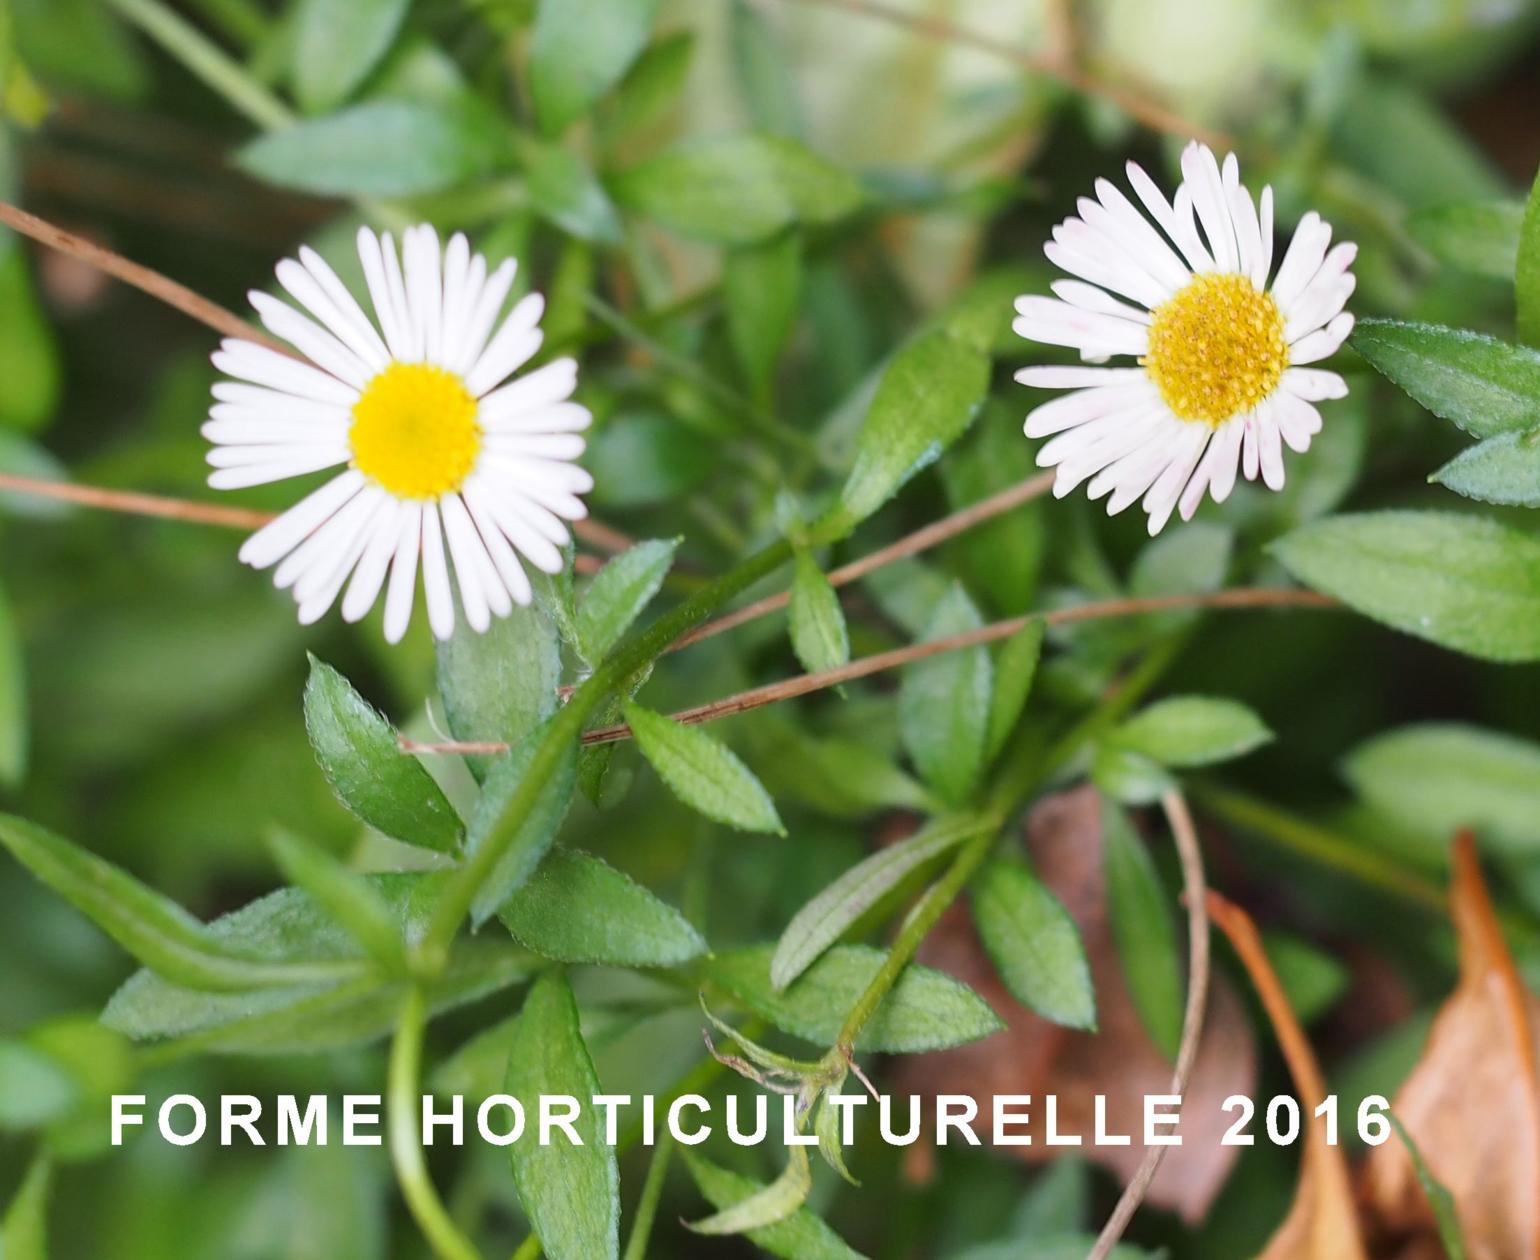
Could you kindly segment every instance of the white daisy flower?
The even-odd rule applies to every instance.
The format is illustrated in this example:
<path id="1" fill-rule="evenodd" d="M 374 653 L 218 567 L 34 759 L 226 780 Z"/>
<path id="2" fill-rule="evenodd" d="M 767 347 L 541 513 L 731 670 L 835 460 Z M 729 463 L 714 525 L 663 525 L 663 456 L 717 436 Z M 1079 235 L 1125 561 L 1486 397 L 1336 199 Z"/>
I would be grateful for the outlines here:
<path id="1" fill-rule="evenodd" d="M 317 621 L 340 596 L 347 621 L 362 619 L 385 588 L 385 636 L 399 642 L 410 621 L 420 563 L 430 626 L 439 640 L 451 635 L 456 621 L 450 565 L 467 621 L 478 632 L 532 597 L 520 556 L 545 573 L 561 570 L 569 522 L 587 515 L 579 495 L 592 488 L 592 477 L 573 462 L 582 452 L 591 413 L 572 401 L 577 365 L 566 357 L 509 380 L 541 347 L 542 296 L 526 295 L 497 323 L 518 266 L 512 259 L 492 270 L 459 233 L 443 249 L 431 225 L 405 230 L 400 259 L 391 235 L 360 229 L 357 242 L 375 319 L 371 319 L 323 258 L 306 247 L 276 267 L 278 282 L 309 314 L 262 292 L 249 295 L 266 328 L 300 352 L 304 362 L 249 341 L 225 340 L 212 361 L 230 380 L 218 382 L 204 435 L 213 443 L 211 487 L 242 488 L 341 467 L 340 473 L 246 540 L 238 555 L 258 570 L 276 565 L 275 585 L 292 589 L 302 624 Z"/>
<path id="2" fill-rule="evenodd" d="M 1036 366 L 1016 374 L 1028 386 L 1073 390 L 1036 408 L 1025 421 L 1028 437 L 1050 437 L 1037 456 L 1039 466 L 1056 467 L 1055 494 L 1062 497 L 1087 479 L 1091 498 L 1109 495 L 1109 515 L 1142 498 L 1152 536 L 1177 508 L 1189 520 L 1207 492 L 1219 503 L 1229 495 L 1238 469 L 1276 490 L 1284 485 L 1283 445 L 1303 453 L 1323 423 L 1314 403 L 1347 394 L 1339 374 L 1305 366 L 1332 355 L 1349 335 L 1354 317 L 1342 310 L 1356 283 L 1349 269 L 1357 246 L 1344 242 L 1328 250 L 1332 229 L 1313 212 L 1304 215 L 1274 275 L 1272 189 L 1264 188 L 1258 205 L 1240 181 L 1233 153 L 1220 164 L 1210 148 L 1194 142 L 1182 154 L 1183 181 L 1170 203 L 1138 164 L 1126 167 L 1130 183 L 1149 218 L 1107 179 L 1096 181 L 1096 199 L 1080 198 L 1077 216 L 1057 225 L 1044 253 L 1073 277 L 1051 284 L 1058 299 L 1027 295 L 1016 300 L 1015 332 L 1031 340 L 1078 349 L 1085 362 L 1100 364 L 1117 355 L 1136 356 L 1136 366 Z"/>

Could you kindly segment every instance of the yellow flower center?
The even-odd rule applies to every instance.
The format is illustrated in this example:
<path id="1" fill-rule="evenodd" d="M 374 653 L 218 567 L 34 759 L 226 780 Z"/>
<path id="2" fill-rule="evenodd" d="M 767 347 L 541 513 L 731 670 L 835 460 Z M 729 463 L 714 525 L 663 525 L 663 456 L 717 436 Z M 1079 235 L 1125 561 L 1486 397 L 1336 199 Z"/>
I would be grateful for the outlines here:
<path id="1" fill-rule="evenodd" d="M 370 380 L 352 410 L 349 440 L 355 467 L 393 495 L 408 500 L 431 499 L 458 489 L 474 466 L 483 439 L 476 403 L 456 374 L 428 364 L 394 362 Z"/>
<path id="2" fill-rule="evenodd" d="M 1148 338 L 1148 352 L 1142 362 L 1172 412 L 1181 419 L 1217 427 L 1234 416 L 1248 411 L 1272 393 L 1289 362 L 1282 315 L 1272 295 L 1258 290 L 1247 276 L 1229 273 L 1196 274 L 1189 283 L 1154 311 Z"/>

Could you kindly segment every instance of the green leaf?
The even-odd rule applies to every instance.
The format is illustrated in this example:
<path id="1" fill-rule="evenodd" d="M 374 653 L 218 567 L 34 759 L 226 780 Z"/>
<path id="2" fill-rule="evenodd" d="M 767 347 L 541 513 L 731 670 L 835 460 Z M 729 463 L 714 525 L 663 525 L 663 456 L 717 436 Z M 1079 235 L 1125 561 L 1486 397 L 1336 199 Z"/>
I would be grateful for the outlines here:
<path id="1" fill-rule="evenodd" d="M 1517 328 L 1520 339 L 1531 346 L 1540 346 L 1540 172 L 1538 172 L 1527 201 L 1521 226 L 1514 271 L 1517 312 Z"/>
<path id="2" fill-rule="evenodd" d="M 741 246 L 727 252 L 722 276 L 729 333 L 735 353 L 756 398 L 769 399 L 770 384 L 782 350 L 796 323 L 802 292 L 802 241 L 794 230 L 759 243 Z"/>
<path id="3" fill-rule="evenodd" d="M 551 847 L 571 803 L 576 779 L 578 743 L 565 743 L 556 771 L 539 784 L 538 794 L 521 827 L 503 851 L 500 860 L 479 889 L 472 906 L 472 920 L 478 926 L 492 916 L 532 875 Z M 522 782 L 531 763 L 544 738 L 546 727 L 542 725 L 493 763 L 471 815 L 467 832 L 466 854 L 473 854 L 491 840 L 495 826 Z"/>
<path id="4" fill-rule="evenodd" d="M 690 142 L 626 170 L 612 181 L 612 189 L 620 203 L 685 237 L 726 245 L 743 245 L 761 241 L 793 225 L 831 223 L 849 215 L 860 207 L 864 194 L 855 178 L 785 137 L 749 133 Z"/>
<path id="5" fill-rule="evenodd" d="M 334 108 L 350 97 L 392 44 L 409 8 L 409 0 L 301 0 L 294 14 L 292 77 L 296 98 L 307 113 L 321 113 Z"/>
<path id="6" fill-rule="evenodd" d="M 29 736 L 26 670 L 19 635 L 12 614 L 10 603 L 4 589 L 0 587 L 0 786 L 14 787 L 19 785 L 26 774 Z"/>
<path id="7" fill-rule="evenodd" d="M 1469 447 L 1431 475 L 1431 479 L 1468 498 L 1494 504 L 1530 507 L 1540 506 L 1540 430 L 1500 434 Z"/>
<path id="8" fill-rule="evenodd" d="M 839 736 L 817 737 L 808 734 L 797 725 L 769 713 L 745 732 L 761 774 L 775 798 L 789 797 L 838 818 L 861 818 L 886 807 L 932 812 L 940 805 L 924 787 L 893 764 L 887 754 L 854 739 Z"/>
<path id="9" fill-rule="evenodd" d="M 1461 1229 L 1457 1207 L 1450 1192 L 1431 1172 L 1420 1150 L 1398 1117 L 1391 1113 L 1388 1118 L 1406 1149 L 1421 1187 L 1426 1195 L 1436 1223 L 1446 1260 L 1466 1260 L 1467 1253 Z"/>
<path id="10" fill-rule="evenodd" d="M 811 1189 L 811 1167 L 806 1147 L 789 1147 L 786 1167 L 776 1180 L 742 1199 L 732 1202 L 704 1220 L 687 1223 L 687 1227 L 697 1233 L 710 1236 L 726 1236 L 768 1230 L 785 1221 L 803 1206 Z"/>
<path id="11" fill-rule="evenodd" d="M 813 898 L 792 919 L 781 936 L 770 964 L 770 979 L 776 991 L 783 991 L 870 909 L 914 872 L 961 843 L 977 830 L 978 823 L 970 819 L 939 820 L 899 842 L 885 846 L 846 871 Z"/>
<path id="12" fill-rule="evenodd" d="M 1093 784 L 1112 799 L 1126 805 L 1135 806 L 1151 804 L 1176 787 L 1175 781 L 1158 762 L 1142 753 L 1124 747 L 1113 740 L 1107 739 L 1100 742 L 1093 756 L 1090 774 Z"/>
<path id="13" fill-rule="evenodd" d="M 598 858 L 573 850 L 558 847 L 549 852 L 529 880 L 498 910 L 498 917 L 519 942 L 540 955 L 560 961 L 632 967 L 665 967 L 678 965 L 705 952 L 706 946 L 698 932 L 678 911 Z"/>
<path id="14" fill-rule="evenodd" d="M 1395 821 L 1446 842 L 1460 827 L 1475 827 L 1486 842 L 1516 854 L 1540 853 L 1540 744 L 1467 725 L 1437 723 L 1408 726 L 1375 737 L 1355 748 L 1343 761 L 1342 772 L 1360 796 Z"/>
<path id="15" fill-rule="evenodd" d="M 1012 997 L 1044 1017 L 1067 1027 L 1095 1030 L 1096 1006 L 1090 971 L 1078 929 L 1058 898 L 1028 869 L 1018 862 L 994 859 L 981 869 L 970 890 L 973 917 L 980 939 Z"/>
<path id="16" fill-rule="evenodd" d="M 742 830 L 785 834 L 772 799 L 751 771 L 726 747 L 696 727 L 684 725 L 629 701 L 623 712 L 641 751 L 671 790 L 685 804 L 709 818 Z"/>
<path id="17" fill-rule="evenodd" d="M 10 815 L 0 815 L 0 843 L 32 874 L 94 922 L 143 965 L 185 985 L 206 990 L 241 990 L 288 984 L 338 973 L 337 967 L 315 966 L 308 958 L 285 961 L 231 945 L 176 904 L 105 860 L 31 823 Z"/>
<path id="18" fill-rule="evenodd" d="M 829 1045 L 838 1037 L 843 1017 L 871 982 L 887 957 L 885 951 L 858 945 L 837 945 L 825 953 L 783 992 L 775 990 L 768 971 L 774 948 L 767 943 L 719 955 L 704 964 L 705 975 L 714 983 L 777 1028 L 816 1044 Z M 928 967 L 912 964 L 906 968 L 858 1039 L 856 1048 L 877 1053 L 914 1053 L 945 1048 L 980 1039 L 1003 1027 L 987 1003 L 963 983 Z"/>
<path id="19" fill-rule="evenodd" d="M 589 585 L 576 611 L 576 632 L 583 655 L 590 665 L 597 665 L 604 660 L 660 589 L 671 566 L 679 539 L 643 541 L 607 562 Z"/>
<path id="20" fill-rule="evenodd" d="M 985 761 L 994 761 L 1019 721 L 1032 687 L 1041 653 L 1046 623 L 1035 618 L 1003 644 L 995 658 L 985 742 Z"/>
<path id="21" fill-rule="evenodd" d="M 729 35 L 733 69 L 741 96 L 756 127 L 764 131 L 799 138 L 804 133 L 803 114 L 798 96 L 796 74 L 779 31 L 756 6 L 743 0 L 731 0 Z"/>
<path id="22" fill-rule="evenodd" d="M 839 599 L 833 587 L 810 555 L 800 551 L 796 558 L 790 598 L 789 615 L 791 642 L 799 661 L 807 672 L 816 673 L 836 668 L 848 662 L 850 655 L 848 631 Z"/>
<path id="23" fill-rule="evenodd" d="M 1291 1007 L 1302 1024 L 1309 1024 L 1328 1010 L 1345 991 L 1351 979 L 1348 969 L 1332 954 L 1294 935 L 1270 930 L 1263 933 L 1264 947 Z"/>
<path id="24" fill-rule="evenodd" d="M 310 672 L 304 695 L 305 726 L 324 776 L 345 806 L 369 826 L 402 842 L 451 853 L 458 847 L 462 831 L 459 819 L 444 794 L 416 759 L 400 749 L 395 729 L 355 691 L 349 682 L 333 668 L 311 655 Z"/>
<path id="25" fill-rule="evenodd" d="M 300 887 L 342 927 L 370 956 L 390 969 L 405 969 L 405 953 L 399 926 L 372 885 L 366 879 L 346 869 L 327 853 L 286 833 L 278 832 L 270 837 L 269 843 L 279 868 L 290 882 Z"/>
<path id="26" fill-rule="evenodd" d="M 619 81 L 647 43 L 659 0 L 540 0 L 530 47 L 529 86 L 539 124 L 546 135 L 555 135 L 591 110 L 597 101 Z"/>
<path id="27" fill-rule="evenodd" d="M 975 646 L 939 654 L 904 667 L 899 699 L 899 718 L 904 744 L 926 782 L 951 804 L 964 804 L 977 783 L 984 765 L 986 734 L 990 716 L 992 664 L 986 647 Z M 982 619 L 962 588 L 954 584 L 935 609 L 921 641 L 929 642 L 979 628 Z"/>
<path id="28" fill-rule="evenodd" d="M 1540 425 L 1540 352 L 1511 344 L 1483 334 L 1439 326 L 1367 318 L 1358 322 L 1351 343 L 1372 365 L 1424 407 L 1475 436 L 1484 438 Z"/>
<path id="29" fill-rule="evenodd" d="M 55 413 L 62 381 L 60 355 L 55 336 L 37 296 L 29 270 L 25 251 L 14 249 L 0 259 L 0 427 L 32 434 L 44 428 Z"/>
<path id="30" fill-rule="evenodd" d="M 563 231 L 582 240 L 612 244 L 620 241 L 622 233 L 619 217 L 607 193 L 582 157 L 570 149 L 522 136 L 515 140 L 515 150 L 525 173 L 532 207 L 543 217 Z"/>
<path id="31" fill-rule="evenodd" d="M 1413 237 L 1443 263 L 1476 275 L 1507 281 L 1514 276 L 1524 205 L 1513 201 L 1495 201 L 1431 207 L 1416 211 L 1407 219 L 1407 227 Z"/>
<path id="32" fill-rule="evenodd" d="M 1230 699 L 1200 696 L 1178 696 L 1152 704 L 1121 725 L 1111 737 L 1121 746 L 1143 755 L 1166 767 L 1185 768 L 1209 765 L 1239 757 L 1272 740 L 1273 734 L 1251 709 Z"/>
<path id="33" fill-rule="evenodd" d="M 0 1131 L 15 1131 L 39 1127 L 64 1114 L 77 1100 L 77 1089 L 72 1076 L 52 1056 L 20 1039 L 0 1037 Z"/>
<path id="34" fill-rule="evenodd" d="M 602 1089 L 579 1026 L 578 1010 L 569 983 L 559 974 L 546 974 L 531 989 L 513 1029 L 505 1090 L 522 1102 L 526 1116 L 539 1116 L 542 1097 L 563 1094 L 581 1100 L 579 1115 L 572 1123 L 583 1145 L 572 1145 L 560 1131 L 554 1131 L 549 1144 L 521 1140 L 509 1147 L 515 1186 L 545 1256 L 552 1260 L 615 1260 L 619 1253 L 619 1178 L 615 1151 L 604 1140 L 602 1116 L 588 1101 Z"/>
<path id="35" fill-rule="evenodd" d="M 46 1155 L 38 1155 L 33 1160 L 19 1188 L 0 1221 L 0 1256 L 5 1260 L 48 1260 L 47 1233 L 47 1212 L 52 1179 L 52 1163 Z"/>
<path id="36" fill-rule="evenodd" d="M 842 534 L 878 510 L 915 474 L 938 458 L 967 429 L 985 398 L 990 377 L 990 359 L 984 352 L 943 328 L 924 333 L 900 349 L 885 367 L 861 429 L 852 470 L 840 494 L 840 501 L 824 526 L 833 534 Z"/>
<path id="37" fill-rule="evenodd" d="M 391 1032 L 407 987 L 403 980 L 367 972 L 358 945 L 325 910 L 298 888 L 277 891 L 209 924 L 208 933 L 221 946 L 272 959 L 301 958 L 313 960 L 311 971 L 328 970 L 355 978 L 289 985 L 239 993 L 203 993 L 144 970 L 129 978 L 107 1003 L 101 1022 L 136 1040 L 175 1039 L 163 1054 L 222 1053 L 280 1054 L 316 1052 L 371 1042 Z M 435 1011 L 471 1001 L 524 979 L 529 973 L 530 956 L 508 941 L 474 940 L 458 944 L 444 973 L 431 983 L 429 996 Z M 369 877 L 408 941 L 422 932 L 442 875 L 401 874 Z"/>
<path id="38" fill-rule="evenodd" d="M 1540 540 L 1483 518 L 1436 512 L 1389 511 L 1339 516 L 1307 524 L 1274 543 L 1273 552 L 1296 578 L 1381 622 L 1444 647 L 1493 661 L 1526 661 L 1540 658 Z"/>
<path id="39" fill-rule="evenodd" d="M 604 110 L 602 131 L 612 146 L 646 128 L 679 103 L 691 66 L 696 42 L 694 32 L 681 30 L 659 39 L 647 48 L 635 62 L 614 91 L 609 109 Z"/>
<path id="40" fill-rule="evenodd" d="M 509 616 L 495 619 L 485 634 L 478 634 L 460 619 L 452 636 L 436 645 L 437 682 L 450 732 L 458 740 L 470 742 L 504 742 L 515 746 L 556 710 L 561 672 L 560 644 L 553 622 L 539 607 L 515 607 Z M 472 770 L 481 778 L 493 761 L 492 755 L 468 758 Z"/>
<path id="41" fill-rule="evenodd" d="M 749 1231 L 746 1237 L 758 1247 L 785 1260 L 861 1260 L 861 1255 L 844 1243 L 827 1224 L 805 1207 L 799 1208 L 775 1224 Z M 718 1211 L 725 1211 L 763 1191 L 764 1184 L 713 1164 L 691 1150 L 682 1151 L 691 1176 L 703 1195 Z"/>
<path id="42" fill-rule="evenodd" d="M 362 103 L 264 136 L 244 146 L 237 154 L 236 163 L 250 174 L 278 186 L 315 194 L 349 197 L 393 197 L 435 192 L 483 175 L 508 157 L 509 143 L 495 114 L 472 105 L 384 99 Z"/>
<path id="43" fill-rule="evenodd" d="M 1151 1038 L 1170 1061 L 1176 1058 L 1182 1027 L 1185 989 L 1169 898 L 1157 874 L 1148 849 L 1134 831 L 1125 813 L 1110 801 L 1102 804 L 1103 854 L 1109 914 L 1114 942 L 1133 1004 Z"/>

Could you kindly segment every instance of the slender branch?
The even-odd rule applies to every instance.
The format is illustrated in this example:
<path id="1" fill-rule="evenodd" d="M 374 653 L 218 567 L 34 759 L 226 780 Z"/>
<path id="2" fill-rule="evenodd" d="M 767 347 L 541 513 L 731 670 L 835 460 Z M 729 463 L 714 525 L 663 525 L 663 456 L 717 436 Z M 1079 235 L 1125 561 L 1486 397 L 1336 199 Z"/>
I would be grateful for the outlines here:
<path id="1" fill-rule="evenodd" d="M 831 585 L 837 588 L 857 580 L 886 565 L 923 552 L 992 518 L 1039 497 L 1051 488 L 1055 474 L 1048 472 L 1030 478 L 922 528 L 891 544 L 830 572 L 827 577 Z M 675 651 L 741 625 L 789 604 L 789 594 L 783 591 L 766 597 L 706 624 L 679 639 L 669 650 Z"/>
<path id="2" fill-rule="evenodd" d="M 292 357 L 297 357 L 292 350 L 225 308 L 203 297 L 180 283 L 8 203 L 0 200 L 0 223 L 49 247 L 73 257 L 161 301 L 224 335 L 254 341 Z"/>
<path id="3" fill-rule="evenodd" d="M 538 1236 L 532 1233 L 525 1237 L 523 1241 L 513 1253 L 510 1260 L 538 1260 L 542 1252 L 542 1247 Z"/>
<path id="4" fill-rule="evenodd" d="M 1116 599 L 1011 618 L 965 632 L 860 658 L 834 669 L 801 675 L 768 684 L 673 714 L 674 720 L 687 724 L 708 722 L 825 689 L 941 654 L 1010 638 L 1036 619 L 1050 626 L 1099 619 L 1193 609 L 1253 609 L 1275 607 L 1337 608 L 1337 601 L 1310 591 L 1278 588 L 1239 588 L 1205 595 L 1182 595 Z M 491 754 L 506 751 L 508 744 L 495 741 L 425 742 L 402 739 L 401 746 L 405 751 L 429 753 Z M 630 738 L 630 729 L 622 724 L 586 730 L 582 738 L 587 745 L 614 742 Z"/>
<path id="5" fill-rule="evenodd" d="M 1185 1097 L 1204 1028 L 1210 971 L 1210 934 L 1206 882 L 1198 837 L 1189 808 L 1179 789 L 1164 794 L 1161 803 L 1178 851 L 1183 877 L 1183 898 L 1187 906 L 1189 939 L 1189 979 L 1183 1028 L 1169 1093 L 1179 1097 Z M 1163 1145 L 1150 1146 L 1132 1178 L 1127 1185 L 1086 1260 L 1107 1260 L 1143 1200 L 1169 1148 Z"/>
<path id="6" fill-rule="evenodd" d="M 274 519 L 274 513 L 136 492 L 30 478 L 0 472 L 0 489 L 68 502 L 87 507 L 133 515 L 155 517 L 241 530 L 255 530 Z"/>
<path id="7" fill-rule="evenodd" d="M 653 1154 L 636 1208 L 632 1227 L 623 1256 L 623 1260 L 645 1260 L 653 1225 L 664 1187 L 674 1147 L 671 1131 L 666 1129 Z"/>
<path id="8" fill-rule="evenodd" d="M 1029 72 L 1051 78 L 1078 92 L 1111 100 L 1134 119 L 1154 130 L 1185 138 L 1197 138 L 1217 147 L 1233 143 L 1227 134 L 1200 126 L 1159 103 L 1091 75 L 1058 53 L 1034 53 L 935 16 L 903 10 L 878 0 L 796 0 L 804 4 L 812 4 L 878 19 L 926 37 L 978 50 L 1011 63 Z"/>
<path id="9" fill-rule="evenodd" d="M 422 987 L 413 985 L 404 1000 L 390 1054 L 388 1069 L 388 1127 L 390 1155 L 401 1188 L 410 1211 L 440 1260 L 481 1260 L 479 1251 L 452 1220 L 432 1184 L 425 1163 L 418 1118 L 421 1107 L 419 1080 L 427 1005 Z"/>

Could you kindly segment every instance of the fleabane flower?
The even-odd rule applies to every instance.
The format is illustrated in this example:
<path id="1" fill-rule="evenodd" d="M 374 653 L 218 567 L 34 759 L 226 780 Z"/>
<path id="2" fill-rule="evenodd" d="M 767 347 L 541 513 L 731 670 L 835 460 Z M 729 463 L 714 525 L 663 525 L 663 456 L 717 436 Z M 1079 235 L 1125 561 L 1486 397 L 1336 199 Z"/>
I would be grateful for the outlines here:
<path id="1" fill-rule="evenodd" d="M 572 401 L 577 365 L 567 357 L 515 376 L 540 348 L 543 298 L 528 294 L 502 316 L 518 264 L 509 259 L 492 270 L 458 233 L 443 248 L 432 226 L 417 226 L 404 232 L 399 258 L 393 237 L 361 229 L 356 237 L 373 319 L 319 254 L 307 248 L 276 266 L 277 281 L 304 311 L 266 293 L 249 295 L 266 328 L 303 356 L 295 359 L 247 340 L 225 340 L 212 361 L 230 380 L 218 382 L 204 435 L 210 440 L 211 487 L 235 489 L 341 468 L 337 474 L 246 540 L 239 558 L 259 570 L 275 566 L 275 585 L 292 590 L 302 624 L 317 621 L 340 597 L 344 620 L 362 619 L 384 590 L 386 639 L 399 642 L 410 621 L 420 567 L 430 627 L 439 640 L 452 634 L 456 618 L 450 571 L 467 621 L 478 632 L 532 597 L 522 558 L 546 573 L 561 570 L 569 522 L 587 515 L 579 495 L 592 488 L 592 477 L 572 461 L 582 453 L 590 412 Z"/>
<path id="2" fill-rule="evenodd" d="M 1350 333 L 1354 319 L 1343 308 L 1354 287 L 1355 244 L 1330 245 L 1332 229 L 1313 212 L 1305 214 L 1274 274 L 1272 188 L 1264 188 L 1258 204 L 1241 184 L 1233 153 L 1220 164 L 1209 147 L 1193 142 L 1182 154 L 1183 181 L 1170 202 L 1138 164 L 1128 163 L 1128 179 L 1146 214 L 1107 179 L 1096 181 L 1096 197 L 1078 200 L 1079 215 L 1057 225 L 1044 253 L 1072 277 L 1051 284 L 1056 297 L 1019 297 L 1014 330 L 1026 339 L 1077 349 L 1086 363 L 1103 364 L 1115 356 L 1134 356 L 1136 365 L 1030 367 L 1016 374 L 1028 386 L 1072 390 L 1032 410 L 1024 425 L 1028 437 L 1049 438 L 1037 455 L 1039 466 L 1056 467 L 1055 495 L 1063 497 L 1088 479 L 1091 498 L 1109 496 L 1108 513 L 1117 513 L 1140 498 L 1153 536 L 1177 509 L 1189 520 L 1206 494 L 1222 503 L 1234 486 L 1237 469 L 1277 490 L 1285 484 L 1283 446 L 1303 453 L 1323 423 L 1315 403 L 1347 394 L 1341 375 L 1308 366 L 1334 353 Z"/>

